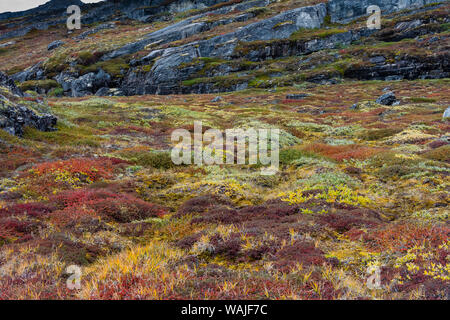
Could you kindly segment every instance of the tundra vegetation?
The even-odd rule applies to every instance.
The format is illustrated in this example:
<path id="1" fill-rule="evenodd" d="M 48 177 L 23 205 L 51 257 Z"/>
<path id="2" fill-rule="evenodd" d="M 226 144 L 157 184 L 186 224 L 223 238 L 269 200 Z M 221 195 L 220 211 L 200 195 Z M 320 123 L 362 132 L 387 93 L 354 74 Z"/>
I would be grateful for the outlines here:
<path id="1" fill-rule="evenodd" d="M 188 87 L 210 84 L 223 89 L 246 80 L 248 85 L 241 91 L 160 95 L 100 96 L 91 95 L 72 97 L 54 77 L 64 71 L 85 75 L 101 69 L 111 76 L 113 84 L 128 76 L 136 61 L 156 49 L 174 47 L 219 35 L 284 11 L 325 1 L 284 0 L 241 11 L 202 16 L 210 24 L 250 13 L 251 20 L 234 20 L 188 37 L 109 60 L 102 60 L 101 56 L 154 31 L 207 11 L 208 7 L 162 14 L 166 18 L 148 22 L 120 18 L 113 29 L 104 29 L 81 40 L 76 37 L 96 24 L 68 35 L 62 24 L 14 38 L 14 46 L 0 49 L 0 69 L 11 76 L 42 61 L 43 78 L 16 82 L 25 95 L 13 95 L 11 83 L 1 85 L 0 124 L 8 106 L 24 106 L 37 113 L 57 116 L 56 132 L 25 125 L 21 137 L 0 129 L 0 299 L 446 299 L 450 298 L 449 223 L 450 122 L 442 116 L 450 104 L 450 78 L 429 75 L 401 80 L 383 78 L 393 74 L 388 65 L 403 61 L 422 66 L 434 66 L 449 60 L 448 4 L 433 4 L 424 9 L 390 14 L 382 18 L 383 29 L 364 39 L 303 54 L 280 56 L 269 59 L 250 59 L 248 54 L 256 48 L 276 47 L 312 40 L 327 39 L 365 26 L 364 18 L 347 24 L 336 24 L 328 17 L 319 29 L 301 29 L 288 39 L 238 43 L 234 59 L 198 58 L 179 66 L 197 72 L 179 84 Z M 205 129 L 280 128 L 280 171 L 274 176 L 262 176 L 259 165 L 173 165 L 170 156 L 172 130 L 183 128 L 193 133 L 193 122 L 201 120 Z M 68 290 L 66 267 L 76 264 L 82 268 L 81 290 Z M 375 289 L 365 285 L 372 267 L 381 268 L 381 287 Z M 394 92 L 397 102 L 389 105 L 374 102 L 388 91 Z M 62 38 L 65 44 L 49 52 L 46 46 Z M 368 79 L 373 72 L 381 72 L 383 79 Z M 140 65 L 143 73 L 151 72 L 152 65 Z M 226 75 L 215 75 L 222 69 L 234 70 Z M 7 21 L 0 21 L 0 31 L 8 28 Z M 216 10 L 230 4 L 217 1 Z M 419 19 L 421 25 L 404 27 Z"/>

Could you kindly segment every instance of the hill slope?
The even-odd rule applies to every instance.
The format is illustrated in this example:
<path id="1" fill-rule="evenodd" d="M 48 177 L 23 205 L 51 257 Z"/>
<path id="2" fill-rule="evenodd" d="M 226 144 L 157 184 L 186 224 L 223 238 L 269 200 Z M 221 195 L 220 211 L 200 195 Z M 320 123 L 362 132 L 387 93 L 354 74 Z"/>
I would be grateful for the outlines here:
<path id="1" fill-rule="evenodd" d="M 363 1 L 252 0 L 246 1 L 115 1 L 83 6 L 83 29 L 68 34 L 61 12 L 23 15 L 1 21 L 0 82 L 0 299 L 443 299 L 449 300 L 450 121 L 449 36 L 449 2 L 376 0 L 383 10 L 382 30 L 367 30 Z M 261 175 L 262 163 L 243 165 L 175 165 L 171 158 L 172 134 L 178 128 L 194 134 L 194 122 L 202 121 L 202 134 L 209 129 L 279 129 L 279 170 L 274 176 Z M 66 267 L 74 264 L 82 267 L 81 290 L 68 290 Z M 380 287 L 367 286 L 368 277 L 379 272 Z M 205 140 L 202 151 L 210 150 Z"/>

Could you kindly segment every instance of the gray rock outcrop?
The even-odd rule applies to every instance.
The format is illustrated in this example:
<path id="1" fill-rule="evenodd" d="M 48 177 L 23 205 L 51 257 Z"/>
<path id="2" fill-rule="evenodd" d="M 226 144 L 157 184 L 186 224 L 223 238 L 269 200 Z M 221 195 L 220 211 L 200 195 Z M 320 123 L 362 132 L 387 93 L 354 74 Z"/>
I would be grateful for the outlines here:
<path id="1" fill-rule="evenodd" d="M 79 97 L 96 93 L 100 88 L 104 87 L 108 87 L 109 81 L 111 80 L 111 76 L 107 73 L 100 69 L 96 74 L 92 72 L 84 75 L 74 80 L 70 79 L 70 85 L 71 95 L 74 97 Z"/>
<path id="2" fill-rule="evenodd" d="M 55 49 L 65 44 L 64 42 L 60 40 L 55 40 L 57 41 L 54 41 L 48 45 L 47 50 L 50 51 Z"/>
<path id="3" fill-rule="evenodd" d="M 23 135 L 23 127 L 27 126 L 35 128 L 41 131 L 54 131 L 56 130 L 55 126 L 57 122 L 57 118 L 50 114 L 39 114 L 29 108 L 12 101 L 8 95 L 10 95 L 9 89 L 5 91 L 1 91 L 0 96 L 0 128 L 12 135 L 21 136 Z"/>
<path id="4" fill-rule="evenodd" d="M 41 80 L 45 79 L 45 73 L 42 67 L 43 62 L 40 62 L 26 69 L 11 76 L 12 80 L 16 81 L 21 82 L 32 80 Z"/>
<path id="5" fill-rule="evenodd" d="M 140 39 L 104 53 L 99 62 L 103 62 L 121 57 L 122 62 L 130 65 L 118 76 L 112 77 L 101 70 L 83 75 L 75 60 L 64 72 L 53 78 L 62 86 L 65 94 L 77 97 L 92 94 L 106 95 L 118 93 L 128 95 L 143 94 L 202 93 L 239 90 L 247 87 L 252 80 L 249 70 L 227 62 L 231 61 L 247 60 L 251 63 L 293 56 L 301 56 L 328 49 L 337 49 L 368 37 L 385 42 L 412 39 L 436 32 L 439 27 L 431 17 L 405 19 L 385 32 L 378 32 L 374 30 L 349 28 L 328 33 L 324 30 L 323 36 L 291 37 L 293 33 L 303 29 L 319 28 L 330 29 L 324 23 L 330 16 L 332 22 L 345 23 L 366 15 L 366 8 L 371 5 L 379 5 L 384 14 L 414 7 L 414 12 L 427 9 L 415 9 L 424 6 L 449 0 L 334 0 L 314 5 L 289 10 L 267 18 L 263 14 L 260 20 L 237 28 L 233 31 L 210 38 L 203 34 L 200 41 L 179 41 L 208 31 L 219 26 L 248 20 L 260 15 L 275 0 L 248 0 L 237 3 L 224 0 L 187 0 L 177 1 L 155 0 L 112 0 L 83 6 L 82 25 L 108 21 L 84 32 L 74 38 L 80 41 L 97 32 L 115 27 L 117 21 L 123 21 L 129 18 L 148 22 L 155 21 L 166 21 L 175 17 L 177 13 L 195 9 L 200 10 L 193 16 L 187 13 L 187 18 L 145 35 Z M 333 83 L 343 78 L 366 80 L 389 80 L 442 78 L 450 76 L 448 53 L 440 51 L 435 55 L 424 58 L 398 55 L 392 59 L 379 54 L 367 57 L 367 64 L 353 64 L 336 73 L 305 75 L 304 81 L 323 83 Z M 35 15 L 28 14 L 22 17 L 31 24 L 20 25 L 18 21 L 11 21 L 8 27 L 9 32 L 22 34 L 23 30 L 46 28 L 53 24 L 65 22 L 61 13 L 62 4 L 67 4 L 71 0 L 53 0 L 50 4 L 35 11 Z M 47 79 L 41 63 L 11 76 L 16 81 L 40 80 Z M 220 83 L 218 87 L 206 78 L 222 77 L 241 71 L 235 81 Z M 214 58 L 225 63 L 205 71 L 207 64 L 203 58 Z M 263 84 L 268 87 L 272 84 L 272 78 L 281 78 L 283 74 L 270 75 L 270 80 Z M 204 82 L 183 82 L 195 78 L 205 78 Z M 146 56 L 133 55 L 145 49 L 149 52 Z M 50 51 L 62 43 L 58 41 L 49 45 Z M 443 41 L 442 37 L 434 37 L 428 41 Z M 55 10 L 51 10 L 51 3 L 57 5 Z M 450 22 L 440 19 L 440 25 Z M 177 41 L 187 44 L 175 46 Z M 106 89 L 110 87 L 115 88 L 113 92 Z M 210 19 L 211 14 L 218 18 Z M 129 61 L 132 54 L 134 59 Z"/>

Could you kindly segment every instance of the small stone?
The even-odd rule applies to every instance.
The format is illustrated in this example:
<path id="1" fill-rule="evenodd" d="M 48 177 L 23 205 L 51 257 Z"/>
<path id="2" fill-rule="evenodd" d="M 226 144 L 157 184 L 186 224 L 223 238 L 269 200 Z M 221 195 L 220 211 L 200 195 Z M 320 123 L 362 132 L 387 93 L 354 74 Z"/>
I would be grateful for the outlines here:
<path id="1" fill-rule="evenodd" d="M 443 115 L 443 119 L 446 120 L 446 119 L 450 119 L 450 107 L 448 107 L 445 111 Z"/>
<path id="2" fill-rule="evenodd" d="M 217 96 L 210 101 L 212 102 L 218 102 L 223 100 L 222 97 L 218 96 Z"/>

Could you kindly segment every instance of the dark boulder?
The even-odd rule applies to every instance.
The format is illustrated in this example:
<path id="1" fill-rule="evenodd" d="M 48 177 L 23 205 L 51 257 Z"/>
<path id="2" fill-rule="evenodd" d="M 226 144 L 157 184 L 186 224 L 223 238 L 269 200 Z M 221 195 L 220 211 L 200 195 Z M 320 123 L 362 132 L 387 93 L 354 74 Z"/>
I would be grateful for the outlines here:
<path id="1" fill-rule="evenodd" d="M 385 63 L 386 59 L 384 56 L 377 56 L 370 58 L 370 62 L 374 64 L 381 64 Z"/>
<path id="2" fill-rule="evenodd" d="M 63 72 L 61 73 L 55 77 L 55 80 L 60 84 L 64 91 L 64 92 L 68 92 L 70 91 L 72 87 L 72 83 L 78 76 L 78 74 L 67 72 Z"/>
<path id="3" fill-rule="evenodd" d="M 23 92 L 17 87 L 12 79 L 5 74 L 1 72 L 0 73 L 0 86 L 8 89 L 14 94 L 19 96 L 23 96 Z"/>
<path id="4" fill-rule="evenodd" d="M 50 51 L 55 49 L 65 44 L 64 42 L 60 40 L 55 40 L 57 41 L 54 41 L 48 45 L 47 50 Z"/>
<path id="5" fill-rule="evenodd" d="M 397 101 L 395 94 L 392 92 L 388 92 L 380 96 L 376 101 L 376 103 L 384 105 L 390 106 L 394 105 Z"/>
<path id="6" fill-rule="evenodd" d="M 110 88 L 106 87 L 103 87 L 98 90 L 97 91 L 95 94 L 97 96 L 110 96 L 114 95 L 110 92 Z"/>
<path id="7" fill-rule="evenodd" d="M 95 80 L 95 73 L 89 73 L 87 74 L 82 76 L 76 79 L 71 82 L 71 92 L 73 97 L 81 97 L 87 95 L 92 94 L 93 90 L 94 90 L 93 83 Z"/>
<path id="8" fill-rule="evenodd" d="M 113 23 L 104 23 L 92 29 L 86 31 L 74 38 L 78 40 L 83 40 L 87 38 L 88 36 L 96 33 L 103 30 L 112 29 L 116 28 L 116 25 Z"/>

